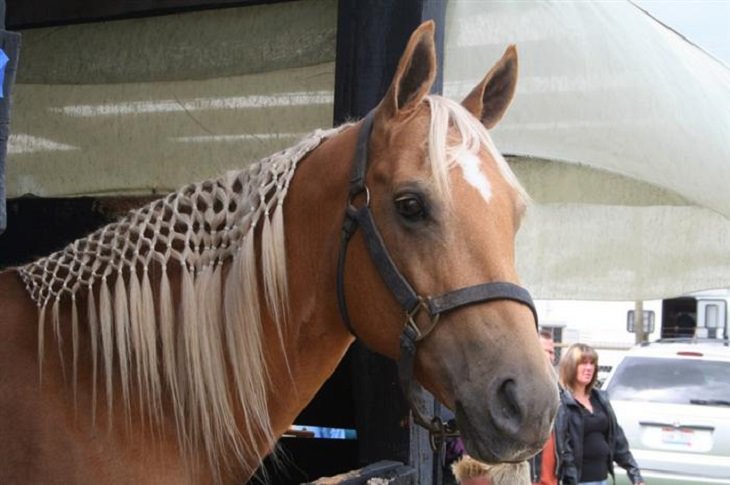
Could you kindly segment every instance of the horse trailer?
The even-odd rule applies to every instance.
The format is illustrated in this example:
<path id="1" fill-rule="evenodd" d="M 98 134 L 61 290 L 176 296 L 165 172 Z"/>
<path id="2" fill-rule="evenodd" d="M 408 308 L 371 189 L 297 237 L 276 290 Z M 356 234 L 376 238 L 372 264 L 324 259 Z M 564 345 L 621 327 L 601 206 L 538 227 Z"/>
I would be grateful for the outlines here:
<path id="1" fill-rule="evenodd" d="M 694 338 L 727 339 L 730 334 L 728 326 L 728 304 L 730 300 L 730 290 L 724 289 L 717 289 L 698 292 L 678 297 L 662 299 L 656 310 L 644 310 L 644 333 L 651 335 L 655 330 L 654 321 L 660 322 L 659 333 L 656 337 L 664 339 L 679 338 Z M 627 313 L 627 331 L 633 333 L 637 332 L 635 321 L 635 311 L 630 309 Z"/>

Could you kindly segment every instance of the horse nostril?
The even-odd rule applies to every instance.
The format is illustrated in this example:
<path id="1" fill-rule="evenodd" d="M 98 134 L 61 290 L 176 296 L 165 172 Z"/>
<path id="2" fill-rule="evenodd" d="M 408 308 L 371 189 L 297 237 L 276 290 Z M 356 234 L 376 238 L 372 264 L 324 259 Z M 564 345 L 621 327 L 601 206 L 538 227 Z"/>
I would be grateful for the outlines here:
<path id="1" fill-rule="evenodd" d="M 497 425 L 505 431 L 512 432 L 517 432 L 522 420 L 522 414 L 517 395 L 517 385 L 514 380 L 507 378 L 499 386 L 497 390 L 497 398 L 494 403 L 497 407 L 493 412 L 493 416 Z"/>

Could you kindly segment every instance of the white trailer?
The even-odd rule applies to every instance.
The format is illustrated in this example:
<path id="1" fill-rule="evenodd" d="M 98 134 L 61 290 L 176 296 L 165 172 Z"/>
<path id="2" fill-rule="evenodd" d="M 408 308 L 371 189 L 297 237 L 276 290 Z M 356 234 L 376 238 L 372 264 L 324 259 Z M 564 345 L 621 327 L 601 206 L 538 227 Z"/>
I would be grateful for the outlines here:
<path id="1" fill-rule="evenodd" d="M 654 310 L 644 310 L 644 332 L 649 336 L 655 332 L 655 321 L 660 323 L 659 334 L 654 338 L 695 338 L 728 339 L 729 335 L 729 322 L 728 313 L 730 298 L 730 289 L 717 289 L 697 292 L 674 298 L 663 299 L 658 313 Z M 635 310 L 627 310 L 626 328 L 629 333 L 637 333 Z"/>

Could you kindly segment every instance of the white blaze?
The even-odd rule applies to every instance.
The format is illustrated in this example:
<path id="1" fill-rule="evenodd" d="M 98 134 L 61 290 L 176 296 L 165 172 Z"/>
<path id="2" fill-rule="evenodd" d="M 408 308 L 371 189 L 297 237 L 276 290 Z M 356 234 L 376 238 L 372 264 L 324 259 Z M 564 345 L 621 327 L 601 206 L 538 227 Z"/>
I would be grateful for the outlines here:
<path id="1" fill-rule="evenodd" d="M 492 196 L 492 192 L 491 185 L 487 177 L 481 170 L 481 161 L 474 153 L 463 153 L 458 159 L 458 163 L 462 170 L 464 178 L 466 181 L 480 192 L 486 202 L 489 202 Z"/>

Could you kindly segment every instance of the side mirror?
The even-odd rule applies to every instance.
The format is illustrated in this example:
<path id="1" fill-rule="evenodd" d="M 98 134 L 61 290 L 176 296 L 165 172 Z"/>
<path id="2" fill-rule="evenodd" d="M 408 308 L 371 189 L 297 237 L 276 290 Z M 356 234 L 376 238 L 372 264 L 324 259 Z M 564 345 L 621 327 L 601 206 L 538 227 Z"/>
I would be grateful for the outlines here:
<path id="1" fill-rule="evenodd" d="M 648 334 L 653 333 L 655 328 L 655 312 L 652 310 L 643 310 L 643 333 Z M 636 318 L 634 310 L 628 310 L 627 315 L 626 330 L 630 333 L 636 333 Z"/>

